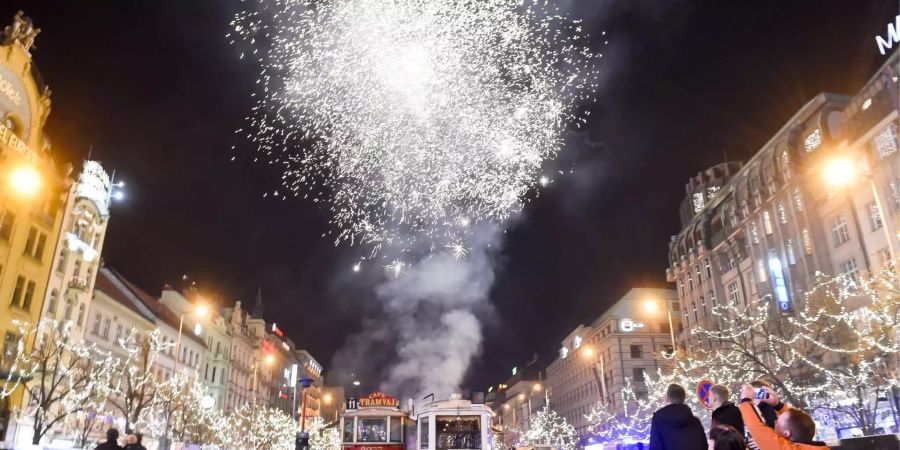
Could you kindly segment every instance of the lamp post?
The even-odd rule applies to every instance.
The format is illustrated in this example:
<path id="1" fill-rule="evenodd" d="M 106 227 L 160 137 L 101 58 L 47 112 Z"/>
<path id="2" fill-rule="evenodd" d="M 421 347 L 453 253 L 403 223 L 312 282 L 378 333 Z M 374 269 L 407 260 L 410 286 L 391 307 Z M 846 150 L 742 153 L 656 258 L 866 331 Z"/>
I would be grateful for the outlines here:
<path id="1" fill-rule="evenodd" d="M 822 175 L 826 184 L 831 188 L 845 190 L 853 215 L 865 261 L 869 264 L 869 256 L 866 249 L 852 196 L 846 188 L 860 178 L 864 178 L 868 182 L 881 222 L 881 227 L 884 231 L 888 246 L 888 250 L 891 261 L 895 263 L 895 270 L 900 270 L 896 263 L 898 256 L 894 244 L 895 238 L 892 234 L 893 222 L 890 212 L 884 208 L 880 193 L 873 177 L 868 172 L 868 164 L 843 157 L 835 157 L 824 164 L 822 168 Z"/>
<path id="2" fill-rule="evenodd" d="M 177 373 L 178 359 L 180 355 L 180 351 L 185 314 L 192 313 L 198 318 L 203 318 L 208 312 L 208 308 L 203 303 L 190 310 L 185 311 L 180 314 L 180 318 L 173 366 L 173 374 Z"/>
<path id="3" fill-rule="evenodd" d="M 677 350 L 672 317 L 671 310 L 667 301 L 663 301 L 666 310 L 668 321 L 671 341 L 672 349 L 672 358 L 674 359 L 677 354 Z M 654 300 L 648 300 L 644 302 L 644 308 L 645 312 L 655 315 L 658 311 L 660 306 L 658 301 Z"/>

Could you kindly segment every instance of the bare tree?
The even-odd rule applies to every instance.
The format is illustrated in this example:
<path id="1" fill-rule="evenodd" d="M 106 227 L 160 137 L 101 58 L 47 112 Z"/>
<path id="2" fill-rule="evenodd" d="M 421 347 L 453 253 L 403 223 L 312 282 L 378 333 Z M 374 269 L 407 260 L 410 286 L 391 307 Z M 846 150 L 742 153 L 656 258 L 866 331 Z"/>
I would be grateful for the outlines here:
<path id="1" fill-rule="evenodd" d="M 104 374 L 108 370 L 103 359 L 97 357 L 96 347 L 73 341 L 71 321 L 43 320 L 36 324 L 20 323 L 19 332 L 22 337 L 11 372 L 18 375 L 5 381 L 1 395 L 10 395 L 17 386 L 22 386 L 25 392 L 26 403 L 19 416 L 30 420 L 33 432 L 32 444 L 37 446 L 46 434 L 63 424 L 68 416 L 91 407 L 97 396 L 104 388 Z M 24 345 L 28 342 L 33 342 L 31 350 L 27 352 Z"/>
<path id="2" fill-rule="evenodd" d="M 130 433 L 134 431 L 134 427 L 142 420 L 144 414 L 154 403 L 156 397 L 158 381 L 153 371 L 155 362 L 159 352 L 167 345 L 162 342 L 160 333 L 158 329 L 142 333 L 133 329 L 117 343 L 126 356 L 117 359 L 117 376 L 110 379 L 109 387 L 110 395 L 108 402 L 111 409 L 121 413 L 125 420 L 125 433 Z"/>

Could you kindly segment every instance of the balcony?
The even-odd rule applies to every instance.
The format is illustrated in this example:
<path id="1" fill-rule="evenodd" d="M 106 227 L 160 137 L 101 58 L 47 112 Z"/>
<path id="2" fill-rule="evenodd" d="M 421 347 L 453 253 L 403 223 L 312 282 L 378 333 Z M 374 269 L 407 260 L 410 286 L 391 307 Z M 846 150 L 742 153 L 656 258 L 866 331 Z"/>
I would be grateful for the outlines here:
<path id="1" fill-rule="evenodd" d="M 86 292 L 88 288 L 89 282 L 86 277 L 76 276 L 72 276 L 69 280 L 68 284 L 68 288 L 72 290 L 77 290 L 82 292 Z"/>

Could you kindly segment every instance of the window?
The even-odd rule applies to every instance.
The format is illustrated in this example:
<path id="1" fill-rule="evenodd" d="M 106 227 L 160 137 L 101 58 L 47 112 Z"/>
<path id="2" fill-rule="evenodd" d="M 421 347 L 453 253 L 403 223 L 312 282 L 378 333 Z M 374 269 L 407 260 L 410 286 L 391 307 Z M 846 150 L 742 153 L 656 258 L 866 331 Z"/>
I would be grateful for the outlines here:
<path id="1" fill-rule="evenodd" d="M 753 244 L 759 244 L 760 240 L 759 239 L 759 235 L 756 223 L 756 222 L 752 220 L 750 221 L 749 222 L 749 233 Z"/>
<path id="2" fill-rule="evenodd" d="M 79 327 L 83 326 L 84 322 L 85 310 L 85 304 L 81 303 L 79 307 L 79 311 L 78 315 L 77 324 Z"/>
<path id="3" fill-rule="evenodd" d="M 793 201 L 794 203 L 794 207 L 798 212 L 802 212 L 804 209 L 804 205 L 802 193 L 798 187 L 795 187 L 792 192 Z"/>
<path id="4" fill-rule="evenodd" d="M 670 333 L 670 328 L 668 323 L 666 322 L 661 322 L 659 325 L 661 334 L 662 333 L 666 333 L 666 334 Z"/>
<path id="5" fill-rule="evenodd" d="M 707 257 L 704 261 L 707 279 L 711 279 L 712 277 L 712 273 L 710 261 Z"/>
<path id="6" fill-rule="evenodd" d="M 740 301 L 740 295 L 739 291 L 738 282 L 736 281 L 728 284 L 728 290 L 729 300 L 733 305 L 737 305 Z"/>
<path id="7" fill-rule="evenodd" d="M 859 283 L 858 272 L 858 267 L 854 257 L 848 260 L 840 263 L 840 270 L 842 274 L 846 276 L 855 283 Z"/>
<path id="8" fill-rule="evenodd" d="M 877 154 L 881 159 L 885 159 L 896 153 L 898 150 L 898 140 L 896 124 L 895 123 L 891 123 L 878 133 L 872 140 L 872 144 Z"/>
<path id="9" fill-rule="evenodd" d="M 716 293 L 715 295 L 715 290 L 710 290 L 709 292 L 709 296 L 711 309 L 715 307 L 717 302 Z"/>
<path id="10" fill-rule="evenodd" d="M 889 248 L 886 247 L 878 251 L 879 256 L 882 264 L 886 266 L 891 264 L 892 262 L 891 253 Z"/>
<path id="11" fill-rule="evenodd" d="M 34 252 L 34 248 L 38 233 L 36 228 L 32 227 L 29 230 L 28 235 L 23 254 L 28 255 L 33 255 Z"/>
<path id="12" fill-rule="evenodd" d="M 805 138 L 804 143 L 804 148 L 808 154 L 814 151 L 821 145 L 822 141 L 822 135 L 820 129 L 817 128 Z"/>
<path id="13" fill-rule="evenodd" d="M 643 382 L 645 381 L 644 376 L 644 369 L 642 368 L 634 368 L 632 369 L 633 375 L 633 381 L 638 382 Z"/>
<path id="14" fill-rule="evenodd" d="M 111 318 L 107 317 L 105 319 L 103 323 L 103 327 L 101 335 L 104 339 L 109 339 L 109 334 L 111 323 Z"/>
<path id="15" fill-rule="evenodd" d="M 697 276 L 698 286 L 702 281 L 702 274 L 700 266 L 699 265 L 695 267 L 695 268 Z"/>
<path id="16" fill-rule="evenodd" d="M 757 274 L 759 282 L 762 283 L 766 281 L 766 276 L 767 278 L 766 272 L 767 272 L 765 264 L 766 263 L 762 260 L 758 260 L 757 263 Z"/>
<path id="17" fill-rule="evenodd" d="M 810 256 L 813 252 L 813 246 L 810 233 L 808 229 L 802 229 L 802 237 L 805 253 Z"/>
<path id="18" fill-rule="evenodd" d="M 782 224 L 787 224 L 788 222 L 787 212 L 783 201 L 776 201 L 775 204 L 776 213 L 778 217 L 779 222 Z"/>
<path id="19" fill-rule="evenodd" d="M 894 210 L 900 210 L 900 177 L 890 183 L 889 189 L 891 194 L 891 198 Z"/>
<path id="20" fill-rule="evenodd" d="M 26 279 L 22 276 L 18 276 L 12 298 L 11 305 L 17 307 L 22 307 L 22 297 L 25 291 Z"/>
<path id="21" fill-rule="evenodd" d="M 842 213 L 832 219 L 831 223 L 833 242 L 834 246 L 837 247 L 849 241 L 850 237 L 847 225 L 847 214 Z"/>
<path id="22" fill-rule="evenodd" d="M 642 358 L 642 345 L 631 345 L 630 348 L 631 358 L 638 359 Z"/>
<path id="23" fill-rule="evenodd" d="M 770 214 L 768 210 L 764 210 L 762 214 L 763 225 L 766 235 L 771 235 L 773 232 L 773 228 Z"/>
<path id="24" fill-rule="evenodd" d="M 74 306 L 73 304 L 73 300 L 70 298 L 66 300 L 66 304 L 63 317 L 65 321 L 67 321 L 71 320 L 72 315 Z"/>
<path id="25" fill-rule="evenodd" d="M 369 418 L 359 417 L 357 419 L 358 426 L 357 429 L 357 442 L 387 442 L 387 436 L 386 417 Z M 215 367 L 212 371 L 215 372 Z"/>
<path id="26" fill-rule="evenodd" d="M 15 221 L 15 215 L 7 210 L 0 221 L 0 239 L 4 240 L 9 241 L 11 237 Z"/>
<path id="27" fill-rule="evenodd" d="M 692 195 L 693 208 L 694 214 L 702 210 L 704 206 L 704 194 L 701 192 L 697 192 Z"/>
<path id="28" fill-rule="evenodd" d="M 693 291 L 693 281 L 692 274 L 688 269 L 687 274 L 688 284 L 689 290 Z"/>
<path id="29" fill-rule="evenodd" d="M 792 265 L 796 264 L 796 258 L 792 239 L 787 239 L 785 242 L 785 247 L 788 259 L 789 264 Z"/>
<path id="30" fill-rule="evenodd" d="M 437 442 L 437 449 L 472 449 L 477 450 L 481 449 L 481 437 L 480 416 L 439 416 L 436 418 Z"/>
<path id="31" fill-rule="evenodd" d="M 68 251 L 66 247 L 64 246 L 60 253 L 60 256 L 58 264 L 56 268 L 57 272 L 64 272 L 67 260 L 68 255 Z"/>
<path id="32" fill-rule="evenodd" d="M 97 335 L 99 335 L 100 331 L 100 327 L 102 320 L 102 315 L 98 312 L 95 316 L 95 320 L 93 324 L 92 330 L 92 334 Z"/>
<path id="33" fill-rule="evenodd" d="M 343 427 L 343 442 L 350 443 L 354 442 L 354 417 L 345 417 Z"/>
<path id="34" fill-rule="evenodd" d="M 36 248 L 35 247 L 34 257 L 39 260 L 42 259 L 44 251 L 46 246 L 47 236 L 40 232 L 39 236 Z"/>
<path id="35" fill-rule="evenodd" d="M 699 298 L 700 302 L 700 309 L 703 317 L 707 317 L 706 301 L 705 300 L 704 296 L 700 296 Z"/>
<path id="36" fill-rule="evenodd" d="M 695 323 L 699 321 L 697 307 L 696 301 L 691 303 L 692 307 L 692 316 Z"/>
<path id="37" fill-rule="evenodd" d="M 32 303 L 36 286 L 35 282 L 31 281 L 28 281 L 23 302 L 23 309 L 30 310 Z"/>
<path id="38" fill-rule="evenodd" d="M 403 441 L 403 425 L 402 418 L 398 417 L 389 417 L 390 429 L 390 436 L 389 438 L 390 442 L 398 443 Z"/>
<path id="39" fill-rule="evenodd" d="M 881 214 L 876 203 L 872 202 L 867 205 L 870 224 L 872 230 L 878 230 L 883 226 L 883 222 Z"/>
<path id="40" fill-rule="evenodd" d="M 2 352 L 0 355 L 0 370 L 7 372 L 10 370 L 15 360 L 18 346 L 21 337 L 15 333 L 7 332 L 3 343 Z"/>
<path id="41" fill-rule="evenodd" d="M 48 303 L 48 308 L 47 310 L 48 314 L 51 318 L 55 318 L 57 306 L 58 298 L 58 289 L 52 289 L 50 297 Z"/>
<path id="42" fill-rule="evenodd" d="M 117 324 L 116 331 L 115 341 L 118 342 L 123 336 L 123 326 L 120 322 L 120 324 Z"/>

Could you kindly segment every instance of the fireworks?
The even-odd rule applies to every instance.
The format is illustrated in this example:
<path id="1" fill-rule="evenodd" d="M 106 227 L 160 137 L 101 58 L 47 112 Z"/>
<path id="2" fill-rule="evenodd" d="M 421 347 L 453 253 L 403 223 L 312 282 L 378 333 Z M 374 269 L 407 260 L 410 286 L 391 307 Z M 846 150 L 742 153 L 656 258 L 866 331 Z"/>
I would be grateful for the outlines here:
<path id="1" fill-rule="evenodd" d="M 447 249 L 458 257 L 464 256 L 466 238 L 478 223 L 500 224 L 522 208 L 527 191 L 550 181 L 541 174 L 543 162 L 554 157 L 561 146 L 565 126 L 581 126 L 585 120 L 574 110 L 595 91 L 597 54 L 590 50 L 580 22 L 555 14 L 553 5 L 525 0 L 257 0 L 256 9 L 240 12 L 233 21 L 232 43 L 250 45 L 245 53 L 259 59 L 260 68 L 258 102 L 249 118 L 250 131 L 238 130 L 256 143 L 263 159 L 283 169 L 282 182 L 289 195 L 306 197 L 331 209 L 335 243 L 371 245 L 374 255 L 387 246 L 403 251 Z"/>

